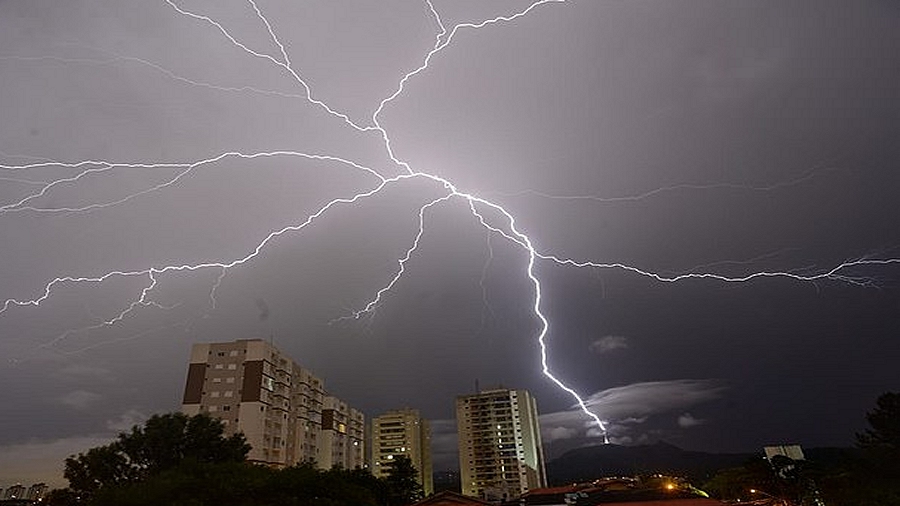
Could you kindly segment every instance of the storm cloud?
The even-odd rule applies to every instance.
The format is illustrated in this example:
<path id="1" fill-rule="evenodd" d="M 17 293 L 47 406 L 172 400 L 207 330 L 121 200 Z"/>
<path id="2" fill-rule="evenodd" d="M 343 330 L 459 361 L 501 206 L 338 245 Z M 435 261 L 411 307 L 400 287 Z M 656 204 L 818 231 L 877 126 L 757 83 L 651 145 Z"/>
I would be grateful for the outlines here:
<path id="1" fill-rule="evenodd" d="M 192 343 L 263 337 L 325 380 L 326 389 L 369 415 L 409 405 L 436 422 L 436 462 L 452 467 L 454 397 L 485 386 L 527 388 L 537 399 L 551 453 L 601 440 L 597 428 L 543 369 L 584 396 L 590 410 L 608 422 L 611 440 L 626 443 L 664 439 L 694 450 L 743 451 L 783 439 L 808 445 L 851 445 L 877 395 L 898 386 L 900 311 L 900 183 L 900 40 L 900 16 L 895 2 L 686 0 L 526 2 L 416 1 L 301 3 L 277 0 L 235 1 L 6 0 L 0 3 L 0 273 L 0 404 L 0 456 L 59 453 L 46 481 L 58 480 L 59 463 L 77 446 L 115 436 L 109 422 L 179 409 Z M 34 475 L 3 463 L 0 485 Z"/>

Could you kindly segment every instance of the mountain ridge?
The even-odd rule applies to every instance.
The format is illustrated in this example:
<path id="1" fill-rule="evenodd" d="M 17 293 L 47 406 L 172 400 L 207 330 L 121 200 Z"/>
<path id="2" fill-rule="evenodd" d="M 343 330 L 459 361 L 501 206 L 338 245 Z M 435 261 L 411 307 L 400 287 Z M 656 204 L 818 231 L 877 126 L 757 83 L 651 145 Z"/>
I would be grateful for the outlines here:
<path id="1" fill-rule="evenodd" d="M 547 463 L 548 481 L 552 486 L 581 481 L 588 481 L 604 476 L 629 476 L 660 473 L 683 476 L 693 480 L 704 481 L 722 469 L 741 466 L 754 458 L 764 458 L 763 452 L 729 453 L 715 453 L 685 450 L 664 441 L 660 441 L 652 444 L 635 446 L 626 446 L 610 444 L 584 447 L 570 450 Z M 855 451 L 848 448 L 813 448 L 804 450 L 807 460 L 820 461 L 830 461 Z"/>

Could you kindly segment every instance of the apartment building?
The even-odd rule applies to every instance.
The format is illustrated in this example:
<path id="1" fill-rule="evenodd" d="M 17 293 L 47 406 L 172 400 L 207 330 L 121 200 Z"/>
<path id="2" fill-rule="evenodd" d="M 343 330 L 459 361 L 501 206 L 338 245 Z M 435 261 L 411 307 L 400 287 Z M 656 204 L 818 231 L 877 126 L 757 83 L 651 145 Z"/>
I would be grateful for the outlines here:
<path id="1" fill-rule="evenodd" d="M 546 486 L 546 478 L 536 403 L 533 397 L 525 390 L 494 389 L 457 397 L 456 408 L 461 487 L 463 494 L 493 501 L 506 501 L 516 498 L 532 489 Z"/>
<path id="2" fill-rule="evenodd" d="M 365 466 L 365 448 L 364 444 L 365 426 L 365 419 L 363 413 L 348 406 L 344 401 L 332 396 L 326 396 L 321 416 L 321 430 L 318 434 L 318 447 L 322 449 L 319 454 L 318 462 L 321 468 L 340 467 L 346 469 L 352 469 Z"/>
<path id="3" fill-rule="evenodd" d="M 223 420 L 227 435 L 242 431 L 251 447 L 248 457 L 250 461 L 280 467 L 306 462 L 313 462 L 322 469 L 336 465 L 351 468 L 364 466 L 363 414 L 325 391 L 323 381 L 299 365 L 271 344 L 260 339 L 243 339 L 231 342 L 199 343 L 192 347 L 181 411 L 187 414 L 207 413 Z"/>
<path id="4" fill-rule="evenodd" d="M 406 408 L 387 412 L 372 419 L 372 428 L 371 445 L 372 451 L 370 469 L 375 477 L 385 477 L 389 474 L 392 463 L 399 455 L 408 456 L 419 475 L 419 482 L 426 496 L 433 494 L 433 471 L 431 451 L 431 434 L 429 421 L 421 417 L 418 410 Z"/>

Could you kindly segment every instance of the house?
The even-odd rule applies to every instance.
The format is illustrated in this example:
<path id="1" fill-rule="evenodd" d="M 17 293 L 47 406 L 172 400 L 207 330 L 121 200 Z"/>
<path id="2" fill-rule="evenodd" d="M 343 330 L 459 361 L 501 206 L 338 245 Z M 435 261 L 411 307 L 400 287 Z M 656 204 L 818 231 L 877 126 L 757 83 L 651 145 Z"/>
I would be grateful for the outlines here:
<path id="1" fill-rule="evenodd" d="M 451 491 L 442 491 L 419 501 L 410 506 L 495 506 L 495 504 L 472 497 L 467 496 Z"/>

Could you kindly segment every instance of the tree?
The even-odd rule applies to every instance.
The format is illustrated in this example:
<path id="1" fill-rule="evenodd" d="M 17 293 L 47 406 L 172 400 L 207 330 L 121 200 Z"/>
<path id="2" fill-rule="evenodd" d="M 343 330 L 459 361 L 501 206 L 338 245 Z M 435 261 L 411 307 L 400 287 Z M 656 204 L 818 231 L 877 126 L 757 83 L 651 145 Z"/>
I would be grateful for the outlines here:
<path id="1" fill-rule="evenodd" d="M 742 466 L 723 469 L 717 472 L 702 488 L 717 498 L 733 500 L 749 500 L 753 499 L 750 489 L 757 489 L 765 490 L 775 493 L 779 485 L 777 476 L 773 471 L 772 467 L 764 457 L 759 456 L 745 462 Z"/>
<path id="2" fill-rule="evenodd" d="M 177 466 L 185 461 L 200 463 L 241 462 L 245 460 L 250 448 L 242 434 L 236 434 L 229 437 L 224 437 L 224 426 L 221 421 L 204 414 L 189 416 L 182 413 L 172 413 L 161 415 L 155 415 L 146 421 L 144 429 L 136 425 L 130 434 L 120 434 L 119 441 L 122 450 L 142 475 L 152 475 Z"/>
<path id="3" fill-rule="evenodd" d="M 422 498 L 423 494 L 423 490 L 421 485 L 418 480 L 418 472 L 409 457 L 405 455 L 401 455 L 394 458 L 387 477 L 385 479 L 388 490 L 389 502 L 391 506 L 405 506 L 414 502 Z"/>
<path id="4" fill-rule="evenodd" d="M 119 485 L 130 482 L 135 479 L 135 473 L 127 458 L 122 452 L 118 443 L 113 443 L 109 445 L 93 448 L 84 453 L 80 453 L 77 457 L 71 456 L 65 460 L 64 476 L 69 482 L 69 489 L 75 493 L 77 497 L 88 498 L 93 497 L 97 491 L 104 487 Z"/>
<path id="5" fill-rule="evenodd" d="M 143 427 L 135 426 L 130 433 L 121 433 L 116 441 L 108 445 L 90 449 L 87 453 L 71 456 L 65 460 L 64 476 L 69 482 L 71 491 L 85 499 L 91 499 L 101 490 L 135 483 L 187 463 L 195 464 L 233 462 L 244 462 L 250 447 L 241 433 L 226 437 L 222 422 L 205 414 L 189 416 L 179 412 L 152 416 Z"/>
<path id="6" fill-rule="evenodd" d="M 883 506 L 900 506 L 900 393 L 888 392 L 883 394 L 877 399 L 875 408 L 866 415 L 870 428 L 857 435 L 857 445 L 863 452 L 863 460 L 847 474 L 852 482 L 850 488 L 856 492 L 853 497 L 843 503 L 850 505 Z"/>
<path id="7" fill-rule="evenodd" d="M 76 506 L 79 502 L 79 498 L 76 493 L 69 489 L 55 489 L 50 491 L 44 499 L 42 503 L 52 506 Z"/>
<path id="8" fill-rule="evenodd" d="M 900 393 L 887 392 L 877 399 L 875 409 L 867 413 L 866 417 L 871 427 L 863 432 L 857 435 L 858 446 L 869 453 L 872 457 L 892 467 L 892 471 L 898 471 L 897 465 L 900 461 Z"/>
<path id="9" fill-rule="evenodd" d="M 821 486 L 826 503 L 844 506 L 900 506 L 900 393 L 887 392 L 878 397 L 874 409 L 866 414 L 870 428 L 856 435 L 858 452 L 849 454 L 842 466 L 816 480 Z"/>

